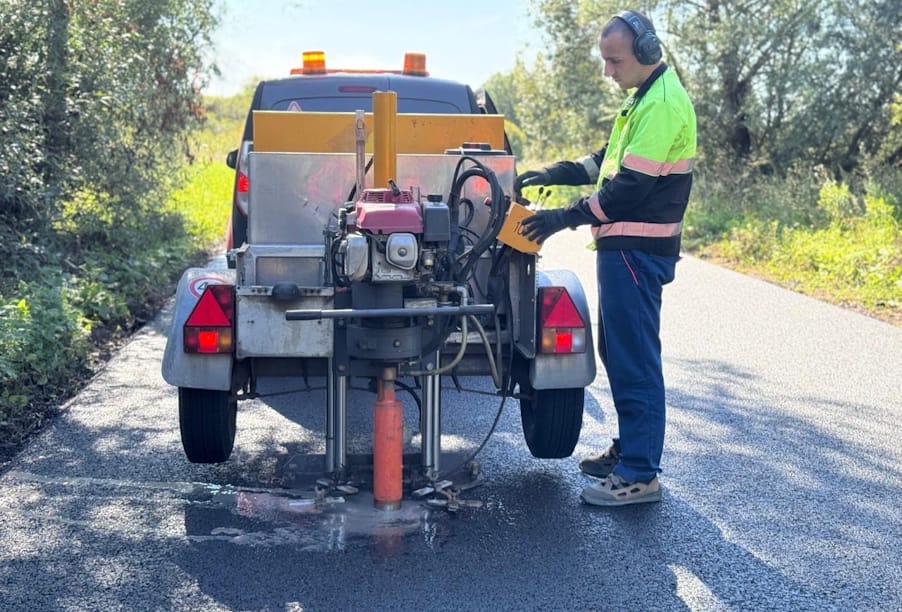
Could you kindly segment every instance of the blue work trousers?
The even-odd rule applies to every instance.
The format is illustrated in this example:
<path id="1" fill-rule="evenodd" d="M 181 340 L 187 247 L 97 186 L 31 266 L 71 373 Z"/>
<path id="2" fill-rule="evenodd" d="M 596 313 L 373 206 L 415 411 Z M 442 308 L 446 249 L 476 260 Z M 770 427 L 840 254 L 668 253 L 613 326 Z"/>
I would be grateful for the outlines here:
<path id="1" fill-rule="evenodd" d="M 599 353 L 607 373 L 618 417 L 620 461 L 613 471 L 630 482 L 648 482 L 659 473 L 665 433 L 665 392 L 661 360 L 660 322 L 662 287 L 673 280 L 678 256 L 659 256 L 636 250 L 598 250 L 597 255 L 597 275 L 599 294 Z"/>

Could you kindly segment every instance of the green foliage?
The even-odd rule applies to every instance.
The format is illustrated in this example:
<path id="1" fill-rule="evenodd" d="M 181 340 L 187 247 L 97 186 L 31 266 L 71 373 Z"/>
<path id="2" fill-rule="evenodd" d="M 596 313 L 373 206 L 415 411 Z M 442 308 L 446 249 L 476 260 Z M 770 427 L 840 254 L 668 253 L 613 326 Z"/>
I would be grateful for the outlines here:
<path id="1" fill-rule="evenodd" d="M 168 203 L 168 208 L 186 220 L 188 230 L 199 244 L 210 246 L 215 242 L 222 242 L 231 212 L 231 197 L 235 171 L 227 167 L 223 161 L 214 158 L 204 163 L 197 163 L 186 170 L 182 187 L 174 191 Z"/>
<path id="2" fill-rule="evenodd" d="M 696 173 L 691 200 L 684 221 L 683 241 L 686 248 L 693 248 L 719 240 L 736 228 L 747 224 L 774 221 L 782 228 L 808 227 L 823 222 L 824 214 L 816 205 L 823 174 L 802 166 L 792 166 L 783 177 L 770 174 L 763 174 L 760 170 L 741 167 L 732 170 L 714 170 L 702 167 Z"/>
<path id="3" fill-rule="evenodd" d="M 35 394 L 40 391 L 46 396 L 57 397 L 72 389 L 72 381 L 78 379 L 88 361 L 87 326 L 69 298 L 70 294 L 62 275 L 48 273 L 45 277 L 29 282 L 21 281 L 17 298 L 0 298 L 0 390 L 0 426 L 9 424 L 32 401 Z"/>
<path id="4" fill-rule="evenodd" d="M 863 216 L 842 221 L 836 219 L 825 229 L 814 231 L 796 230 L 788 234 L 774 253 L 767 267 L 776 277 L 788 282 L 803 282 L 808 292 L 823 292 L 845 302 L 858 302 L 869 308 L 892 306 L 897 308 L 902 307 L 902 236 L 899 225 L 889 212 L 890 208 L 882 199 L 868 197 L 869 209 Z"/>
<path id="5" fill-rule="evenodd" d="M 0 133 L 4 142 L 0 149 L 0 219 L 12 217 L 20 221 L 26 230 L 46 220 L 42 203 L 49 190 L 43 181 L 42 169 L 45 164 L 43 123 L 39 120 L 43 111 L 43 98 L 47 93 L 43 44 L 46 32 L 47 12 L 42 3 L 15 1 L 6 3 L 0 15 Z M 27 235 L 27 231 L 19 231 L 15 236 Z M 11 244 L 17 245 L 20 240 L 14 239 Z M 7 249 L 0 248 L 0 256 Z"/>
<path id="6" fill-rule="evenodd" d="M 599 149 L 605 141 L 615 112 L 623 97 L 615 85 L 604 79 L 600 58 L 597 49 L 597 39 L 604 15 L 616 12 L 611 2 L 571 2 L 564 0 L 540 0 L 533 3 L 535 23 L 543 33 L 542 40 L 545 51 L 539 53 L 533 66 L 527 66 L 520 58 L 510 76 L 515 102 L 513 113 L 529 140 L 524 155 L 539 159 L 553 159 L 578 155 Z M 495 80 L 504 81 L 503 74 Z"/>
<path id="7" fill-rule="evenodd" d="M 740 268 L 760 273 L 801 291 L 842 303 L 861 305 L 872 312 L 898 312 L 902 307 L 902 225 L 897 218 L 898 202 L 886 196 L 868 192 L 858 198 L 846 184 L 838 184 L 827 178 L 820 187 L 816 206 L 826 212 L 825 221 L 818 226 L 803 226 L 789 227 L 776 221 L 750 216 L 730 229 L 726 238 L 714 244 L 707 252 L 736 263 Z"/>
<path id="8" fill-rule="evenodd" d="M 74 390 L 90 363 L 93 345 L 143 322 L 171 290 L 176 275 L 199 253 L 184 217 L 165 205 L 169 193 L 184 176 L 179 172 L 190 153 L 188 135 L 204 116 L 199 92 L 212 68 L 207 59 L 215 18 L 211 11 L 213 0 L 93 0 L 84 2 L 3 0 L 0 11 L 0 207 L 0 444 L 40 423 L 43 408 Z"/>
<path id="9" fill-rule="evenodd" d="M 489 93 L 496 107 L 497 111 L 505 116 L 506 121 L 519 125 L 520 122 L 516 113 L 517 99 L 517 95 L 516 86 L 509 74 L 501 73 L 496 73 L 489 78 L 482 87 Z"/>
<path id="10" fill-rule="evenodd" d="M 185 130 L 200 117 L 199 93 L 208 69 L 205 55 L 214 22 L 210 12 L 212 0 L 159 0 L 155 2 L 109 0 L 40 3 L 6 0 L 0 25 L 0 130 L 4 135 L 4 147 L 0 148 L 0 174 L 5 178 L 0 189 L 0 221 L 20 239 L 0 244 L 1 260 L 27 257 L 30 250 L 58 250 L 47 226 L 60 215 L 59 204 L 76 192 L 87 190 L 116 195 L 114 202 L 124 211 L 153 209 L 172 174 L 163 169 L 183 156 Z"/>
<path id="11" fill-rule="evenodd" d="M 192 153 L 192 163 L 184 168 L 180 176 L 181 186 L 173 192 L 167 203 L 167 209 L 185 220 L 187 229 L 193 237 L 196 244 L 211 247 L 222 243 L 231 213 L 231 199 L 235 172 L 225 164 L 227 153 L 236 147 L 241 139 L 247 112 L 251 102 L 255 85 L 249 85 L 241 92 L 231 97 L 209 97 L 205 99 L 205 113 L 202 125 L 192 132 L 189 140 Z"/>
<path id="12" fill-rule="evenodd" d="M 744 0 L 692 3 L 669 0 L 651 0 L 637 7 L 651 16 L 665 48 L 665 60 L 677 69 L 694 99 L 699 119 L 700 157 L 710 166 L 763 165 L 780 174 L 794 164 L 825 166 L 835 176 L 858 168 L 869 155 L 891 164 L 902 163 L 902 137 L 898 123 L 892 124 L 894 98 L 902 85 L 902 64 L 898 39 L 898 23 L 902 22 L 902 4 L 893 0 L 779 0 L 750 3 Z M 530 139 L 526 155 L 549 160 L 597 149 L 605 141 L 611 113 L 623 96 L 604 80 L 595 41 L 601 26 L 623 6 L 609 1 L 533 0 L 532 6 L 546 49 L 531 68 L 518 63 L 512 74 L 517 122 Z"/>
<path id="13" fill-rule="evenodd" d="M 817 204 L 827 215 L 832 222 L 840 222 L 845 219 L 848 219 L 860 213 L 862 208 L 857 199 L 852 193 L 848 185 L 844 183 L 837 183 L 834 181 L 826 181 L 822 186 L 819 193 Z"/>
<path id="14" fill-rule="evenodd" d="M 522 157 L 527 146 L 527 139 L 525 133 L 514 123 L 505 119 L 505 131 L 512 150 L 515 156 L 519 158 Z"/>

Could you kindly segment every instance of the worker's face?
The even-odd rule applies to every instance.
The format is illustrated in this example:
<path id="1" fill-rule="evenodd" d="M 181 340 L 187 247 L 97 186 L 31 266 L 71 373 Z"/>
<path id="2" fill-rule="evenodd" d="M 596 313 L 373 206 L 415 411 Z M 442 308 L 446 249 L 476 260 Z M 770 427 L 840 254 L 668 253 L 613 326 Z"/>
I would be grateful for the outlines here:
<path id="1" fill-rule="evenodd" d="M 632 51 L 632 37 L 620 31 L 615 31 L 599 40 L 599 47 L 604 63 L 604 75 L 611 78 L 619 85 L 621 89 L 626 90 L 637 87 L 642 83 L 646 75 L 643 65 L 639 63 Z"/>

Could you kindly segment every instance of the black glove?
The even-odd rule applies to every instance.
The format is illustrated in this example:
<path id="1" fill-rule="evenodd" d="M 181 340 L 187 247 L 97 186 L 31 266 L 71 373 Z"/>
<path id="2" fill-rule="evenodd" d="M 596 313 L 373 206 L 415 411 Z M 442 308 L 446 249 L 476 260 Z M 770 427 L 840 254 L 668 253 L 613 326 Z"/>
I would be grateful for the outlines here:
<path id="1" fill-rule="evenodd" d="M 521 234 L 527 238 L 541 244 L 549 237 L 567 227 L 574 227 L 577 225 L 576 220 L 572 218 L 572 212 L 568 209 L 551 209 L 549 210 L 541 210 L 526 218 L 521 221 L 521 225 L 522 229 Z"/>
<path id="2" fill-rule="evenodd" d="M 516 190 L 519 191 L 521 187 L 542 186 L 546 186 L 550 184 L 551 180 L 551 174 L 545 169 L 537 171 L 528 171 L 521 174 L 516 177 L 514 185 Z"/>

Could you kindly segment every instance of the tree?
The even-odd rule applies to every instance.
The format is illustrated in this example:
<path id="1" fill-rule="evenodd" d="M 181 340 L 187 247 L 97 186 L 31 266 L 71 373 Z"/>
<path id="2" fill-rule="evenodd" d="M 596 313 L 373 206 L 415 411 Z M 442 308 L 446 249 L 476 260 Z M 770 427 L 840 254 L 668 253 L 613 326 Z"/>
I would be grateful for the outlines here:
<path id="1" fill-rule="evenodd" d="M 66 265 L 75 269 L 81 264 L 65 250 L 83 237 L 76 232 L 57 232 L 68 205 L 78 199 L 102 202 L 97 208 L 110 222 L 108 236 L 122 236 L 124 224 L 146 231 L 159 208 L 171 169 L 181 162 L 187 128 L 201 119 L 201 88 L 210 68 L 207 53 L 216 19 L 212 12 L 213 0 L 49 0 L 42 2 L 3 0 L 0 4 L 0 132 L 3 136 L 0 158 L 0 296 L 14 292 L 19 278 L 34 278 L 27 273 L 37 263 L 49 263 L 67 253 Z"/>
<path id="2" fill-rule="evenodd" d="M 521 127 L 529 138 L 528 155 L 539 159 L 584 154 L 602 147 L 623 96 L 614 84 L 604 79 L 601 62 L 597 49 L 597 39 L 603 20 L 601 16 L 612 2 L 575 2 L 564 0 L 541 0 L 534 3 L 532 11 L 536 24 L 543 33 L 544 52 L 538 54 L 534 66 L 528 67 L 519 59 L 513 72 L 517 95 L 516 113 Z"/>
<path id="3" fill-rule="evenodd" d="M 875 153 L 889 120 L 889 104 L 902 79 L 899 53 L 890 41 L 897 40 L 902 10 L 899 3 L 886 0 L 774 0 L 766 2 L 743 0 L 708 0 L 703 3 L 660 2 L 658 9 L 670 36 L 675 53 L 683 60 L 691 77 L 698 111 L 707 124 L 702 135 L 709 154 L 725 150 L 734 161 L 765 162 L 780 171 L 796 159 L 823 164 L 837 171 L 855 169 L 862 153 Z M 887 44 L 873 44 L 883 39 Z"/>
<path id="4" fill-rule="evenodd" d="M 653 20 L 665 48 L 665 60 L 677 69 L 692 94 L 699 117 L 701 151 L 706 160 L 745 164 L 765 164 L 779 173 L 795 160 L 826 165 L 838 172 L 856 169 L 862 156 L 879 152 L 891 117 L 890 104 L 902 81 L 902 59 L 894 43 L 899 40 L 902 4 L 894 0 L 650 0 L 641 7 Z M 612 106 L 614 93 L 603 82 L 594 40 L 602 24 L 621 8 L 618 3 L 590 1 L 534 0 L 536 23 L 544 31 L 547 51 L 534 68 L 517 73 L 518 92 L 527 108 L 516 107 L 524 130 L 548 150 L 579 144 L 579 134 L 590 134 L 597 141 L 606 126 L 601 118 Z"/>
<path id="5" fill-rule="evenodd" d="M 485 83 L 483 87 L 490 95 L 499 113 L 505 116 L 506 121 L 519 125 L 518 117 L 516 113 L 517 99 L 517 95 L 516 84 L 511 73 L 502 73 L 498 72 L 491 76 Z"/>

